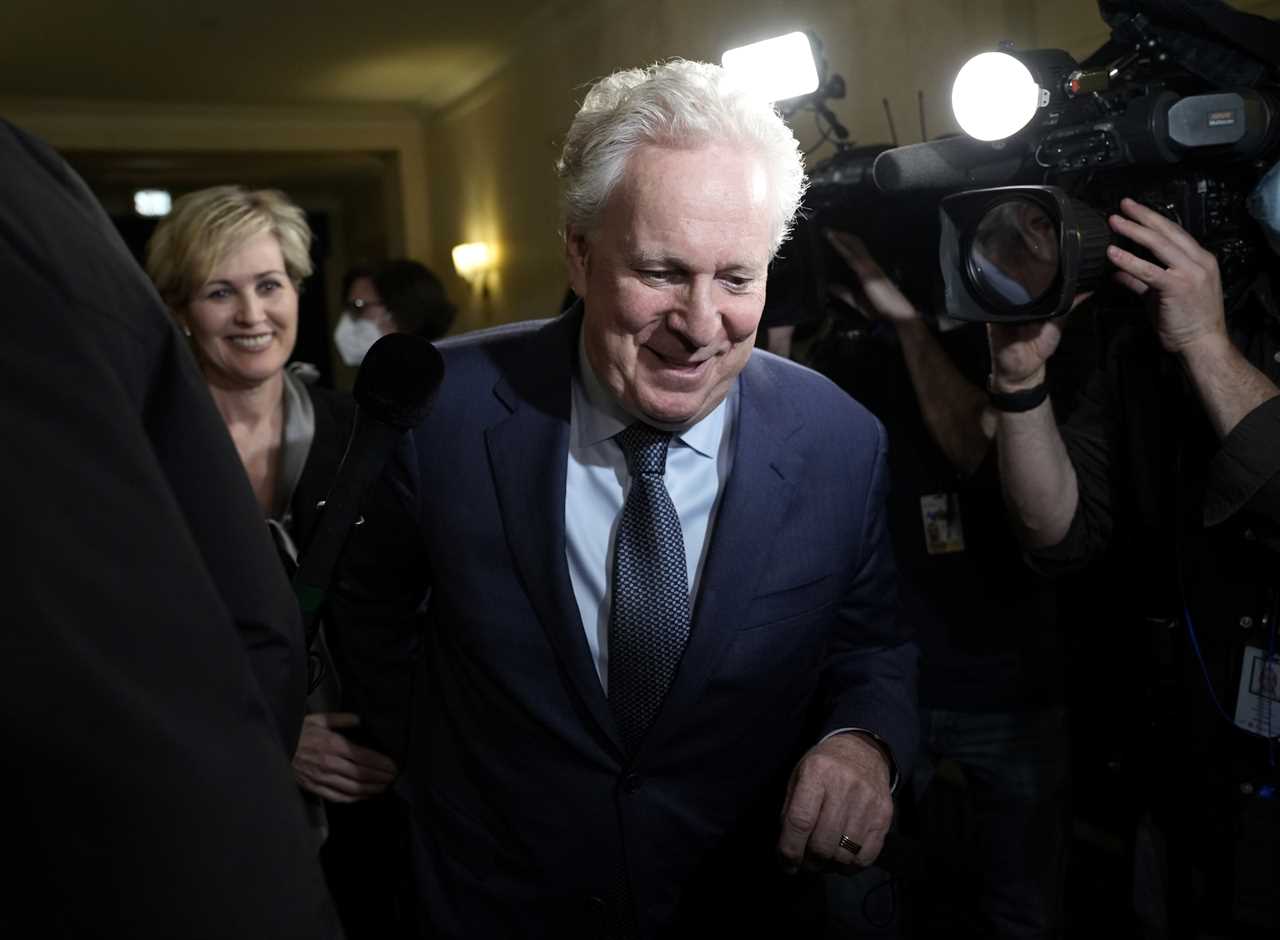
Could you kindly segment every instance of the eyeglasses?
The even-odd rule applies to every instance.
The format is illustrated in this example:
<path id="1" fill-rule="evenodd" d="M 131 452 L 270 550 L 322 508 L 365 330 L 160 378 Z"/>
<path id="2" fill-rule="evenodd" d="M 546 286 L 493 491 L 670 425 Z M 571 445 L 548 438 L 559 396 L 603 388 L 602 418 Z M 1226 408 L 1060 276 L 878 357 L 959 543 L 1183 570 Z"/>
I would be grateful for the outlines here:
<path id="1" fill-rule="evenodd" d="M 364 315 L 366 311 L 371 312 L 376 312 L 385 309 L 385 304 L 380 301 L 357 299 L 350 299 L 345 306 L 345 310 L 350 313 L 360 316 Z"/>

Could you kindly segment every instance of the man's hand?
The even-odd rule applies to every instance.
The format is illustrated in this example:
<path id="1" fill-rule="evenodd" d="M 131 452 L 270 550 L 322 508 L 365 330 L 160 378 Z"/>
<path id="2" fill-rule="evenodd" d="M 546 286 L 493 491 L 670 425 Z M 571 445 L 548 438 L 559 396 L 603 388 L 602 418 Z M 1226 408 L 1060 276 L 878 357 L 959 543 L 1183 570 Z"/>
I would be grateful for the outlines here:
<path id="1" fill-rule="evenodd" d="M 1112 215 L 1108 221 L 1115 232 L 1148 249 L 1160 264 L 1144 260 L 1114 245 L 1108 248 L 1108 258 L 1116 266 L 1115 280 L 1135 293 L 1146 298 L 1153 314 L 1156 332 L 1164 349 L 1170 353 L 1186 354 L 1197 344 L 1219 345 L 1227 339 L 1221 281 L 1216 258 L 1180 226 L 1151 209 L 1127 198 L 1121 204 L 1122 215 Z"/>
<path id="2" fill-rule="evenodd" d="M 858 279 L 861 291 L 856 295 L 840 285 L 832 284 L 831 291 L 840 300 L 861 311 L 869 318 L 894 323 L 900 323 L 919 320 L 921 315 L 869 253 L 863 241 L 857 235 L 828 229 L 826 235 L 827 239 Z"/>
<path id="3" fill-rule="evenodd" d="M 893 815 L 889 761 L 879 746 L 857 731 L 834 734 L 810 749 L 793 772 L 783 810 L 779 850 L 789 871 L 800 868 L 823 869 L 832 864 L 870 866 L 880 852 Z M 862 847 L 856 854 L 839 845 L 842 835 Z"/>
<path id="4" fill-rule="evenodd" d="M 1062 323 L 1057 320 L 1044 320 L 1027 323 L 988 322 L 988 337 L 990 345 L 993 384 L 996 391 L 1015 392 L 1035 387 L 1045 381 L 1047 361 L 1057 349 L 1062 337 Z"/>
<path id="5" fill-rule="evenodd" d="M 988 330 L 992 367 L 992 377 L 995 390 L 1002 392 L 1014 392 L 1034 387 L 1045 381 L 1045 365 L 1059 345 L 1066 316 L 1055 319 L 1021 323 L 988 322 Z M 1075 294 L 1068 315 L 1093 295 L 1093 291 Z"/>
<path id="6" fill-rule="evenodd" d="M 360 721 L 357 715 L 349 713 L 313 713 L 305 716 L 300 738 L 292 763 L 296 780 L 306 790 L 329 801 L 344 803 L 354 802 L 384 792 L 398 773 L 398 769 L 391 759 L 380 753 L 353 743 L 336 729 L 357 727 Z"/>
<path id="7" fill-rule="evenodd" d="M 1226 328 L 1221 279 L 1216 258 L 1176 223 L 1128 198 L 1120 204 L 1124 216 L 1114 215 L 1109 219 L 1112 229 L 1148 249 L 1160 264 L 1150 262 L 1112 245 L 1107 254 L 1118 270 L 1113 277 L 1120 283 L 1147 300 L 1158 339 L 1165 350 L 1180 357 L 1219 439 L 1225 439 L 1246 415 L 1280 393 L 1275 384 L 1245 358 L 1231 342 Z"/>

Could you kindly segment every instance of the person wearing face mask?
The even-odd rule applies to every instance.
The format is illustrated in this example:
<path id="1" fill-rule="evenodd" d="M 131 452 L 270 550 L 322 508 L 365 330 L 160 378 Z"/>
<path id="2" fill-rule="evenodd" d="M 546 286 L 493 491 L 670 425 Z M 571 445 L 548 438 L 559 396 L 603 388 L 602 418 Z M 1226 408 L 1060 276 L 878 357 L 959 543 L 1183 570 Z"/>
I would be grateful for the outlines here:
<path id="1" fill-rule="evenodd" d="M 425 265 L 410 259 L 395 259 L 372 271 L 366 268 L 353 268 L 344 278 L 345 307 L 334 330 L 334 343 L 344 363 L 352 367 L 358 366 L 372 345 L 382 336 L 392 332 L 410 333 L 432 341 L 446 334 L 454 321 L 456 308 L 448 299 L 440 280 Z"/>
<path id="2" fill-rule="evenodd" d="M 1150 631 L 1149 659 L 1131 669 L 1141 714 L 1117 719 L 1133 722 L 1133 781 L 1150 817 L 1139 846 L 1148 846 L 1164 889 L 1153 895 L 1151 927 L 1214 928 L 1215 935 L 1243 936 L 1280 928 L 1279 812 L 1271 796 L 1280 782 L 1274 753 L 1280 724 L 1276 695 L 1280 552 L 1280 260 L 1262 244 L 1263 269 L 1248 291 L 1227 310 L 1216 258 L 1176 223 L 1132 200 L 1124 200 L 1110 228 L 1150 252 L 1147 261 L 1114 245 L 1107 250 L 1117 283 L 1143 300 L 1148 311 L 1121 324 L 1075 414 L 1059 428 L 1044 388 L 1045 365 L 1062 335 L 1057 321 L 989 326 L 992 361 L 991 387 L 1002 483 L 1030 561 L 1047 574 L 1069 569 L 1110 550 L 1127 564 L 1128 591 L 1108 603 L 1122 606 L 1135 628 Z M 1280 170 L 1272 166 L 1246 201 L 1259 226 L 1256 239 L 1275 247 L 1280 229 Z"/>
<path id="3" fill-rule="evenodd" d="M 344 306 L 333 334 L 335 346 L 343 363 L 352 368 L 358 367 L 371 346 L 380 338 L 394 329 L 393 322 L 376 288 L 372 269 L 361 266 L 350 269 L 344 276 L 342 285 Z"/>
<path id="4" fill-rule="evenodd" d="M 350 396 L 306 384 L 286 366 L 297 339 L 299 290 L 312 269 L 309 251 L 312 236 L 302 210 L 279 191 L 219 186 L 185 194 L 157 227 L 147 247 L 146 269 L 186 337 L 214 402 L 232 438 L 287 571 L 291 574 L 314 526 L 349 439 L 355 406 Z M 342 709 L 342 688 L 322 631 L 310 653 L 312 665 L 306 716 L 293 758 L 294 777 L 306 795 L 319 841 L 341 834 L 344 807 L 384 793 L 399 771 L 391 759 L 354 741 L 350 736 L 360 717 Z M 353 923 L 348 882 L 335 875 L 334 838 L 321 854 L 333 896 L 350 937 L 362 935 Z"/>

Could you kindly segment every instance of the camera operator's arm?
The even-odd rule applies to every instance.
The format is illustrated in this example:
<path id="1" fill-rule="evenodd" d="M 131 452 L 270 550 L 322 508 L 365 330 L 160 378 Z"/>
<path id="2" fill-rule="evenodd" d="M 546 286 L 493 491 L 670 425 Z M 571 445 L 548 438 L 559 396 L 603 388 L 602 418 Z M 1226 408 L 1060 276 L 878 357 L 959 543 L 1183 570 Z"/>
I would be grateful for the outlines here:
<path id="1" fill-rule="evenodd" d="M 1079 482 L 1055 420 L 1051 401 L 1047 398 L 1029 411 L 997 412 L 996 431 L 999 470 L 1004 494 L 1024 544 L 1031 549 L 1057 545 L 1066 537 L 1079 502 Z M 1050 320 L 1027 324 L 990 323 L 987 328 L 992 352 L 992 392 L 1010 394 L 1033 390 L 1047 381 L 1046 365 L 1061 340 L 1061 322 Z"/>
<path id="2" fill-rule="evenodd" d="M 931 437 L 958 473 L 968 477 L 982 464 L 994 437 L 996 418 L 985 391 L 967 380 L 947 354 L 921 315 L 870 255 L 861 239 L 847 233 L 828 231 L 829 240 L 859 280 L 861 296 L 843 296 L 849 291 L 833 287 L 842 292 L 840 299 L 863 311 L 868 317 L 893 324 L 900 341 L 909 374 L 925 423 Z"/>
<path id="3" fill-rule="evenodd" d="M 1113 230 L 1149 250 L 1161 264 L 1154 264 L 1116 246 L 1108 248 L 1108 256 L 1117 269 L 1116 280 L 1150 302 L 1156 332 L 1163 349 L 1177 356 L 1187 372 L 1220 439 L 1225 438 L 1250 412 L 1280 393 L 1280 389 L 1248 361 L 1232 343 L 1226 329 L 1221 282 L 1216 259 L 1180 226 L 1154 211 L 1128 198 L 1121 203 L 1122 215 L 1112 215 L 1109 221 Z"/>

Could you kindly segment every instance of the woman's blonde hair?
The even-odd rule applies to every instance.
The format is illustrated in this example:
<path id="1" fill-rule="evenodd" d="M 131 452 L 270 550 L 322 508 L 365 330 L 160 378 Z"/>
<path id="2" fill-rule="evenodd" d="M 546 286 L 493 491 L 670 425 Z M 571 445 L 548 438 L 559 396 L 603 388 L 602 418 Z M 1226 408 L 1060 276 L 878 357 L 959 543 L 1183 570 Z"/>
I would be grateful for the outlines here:
<path id="1" fill-rule="evenodd" d="M 274 189 L 249 190 L 242 186 L 226 185 L 194 191 L 176 200 L 170 213 L 160 222 L 147 245 L 146 269 L 165 303 L 174 311 L 184 308 L 220 262 L 242 243 L 264 232 L 270 232 L 279 243 L 287 274 L 296 287 L 311 273 L 310 246 L 312 236 L 303 211 L 282 192 Z"/>

